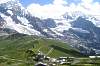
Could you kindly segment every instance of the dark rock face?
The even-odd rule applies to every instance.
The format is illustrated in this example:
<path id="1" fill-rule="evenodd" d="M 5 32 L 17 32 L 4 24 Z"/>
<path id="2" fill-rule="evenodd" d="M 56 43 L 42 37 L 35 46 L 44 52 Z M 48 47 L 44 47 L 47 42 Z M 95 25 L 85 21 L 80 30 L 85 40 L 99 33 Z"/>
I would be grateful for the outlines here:
<path id="1" fill-rule="evenodd" d="M 76 30 L 72 28 L 70 28 L 69 31 L 75 34 L 79 37 L 86 39 L 89 39 L 87 38 L 91 37 L 90 33 L 84 30 L 85 31 L 83 31 L 79 29 Z"/>
<path id="2" fill-rule="evenodd" d="M 91 56 L 91 51 L 89 48 L 97 49 L 100 50 L 100 28 L 95 26 L 92 22 L 85 19 L 86 18 L 79 17 L 76 21 L 72 22 L 72 27 L 74 27 L 70 29 L 69 28 L 69 32 L 70 32 L 78 37 L 78 39 L 82 40 L 79 42 L 83 42 L 83 44 L 79 43 L 79 44 L 84 46 L 88 48 L 89 49 L 84 50 L 85 51 L 82 51 L 82 47 L 81 50 L 80 48 L 79 46 L 78 49 L 80 49 L 80 52 L 81 51 L 85 53 L 87 52 L 86 50 L 88 50 L 88 53 L 89 54 L 90 53 Z M 72 29 L 75 28 L 77 28 L 78 30 L 76 30 Z M 82 32 L 82 31 L 83 30 L 84 31 L 86 32 Z M 82 29 L 82 30 L 79 30 L 80 29 Z M 88 32 L 87 33 L 87 31 L 88 31 Z M 85 48 L 84 47 L 84 49 L 85 49 Z M 93 50 L 92 49 L 92 51 L 93 51 Z M 90 52 L 89 52 L 89 51 L 90 51 Z"/>
<path id="3" fill-rule="evenodd" d="M 76 21 L 73 22 L 72 26 L 76 28 L 80 28 L 89 32 L 88 34 L 86 33 L 81 33 L 73 31 L 73 32 L 81 38 L 94 42 L 100 43 L 100 33 L 99 35 L 100 31 L 100 28 L 95 26 L 91 21 L 86 20 L 83 18 L 79 17 Z M 85 38 L 83 37 L 81 36 L 85 36 Z"/>
<path id="4" fill-rule="evenodd" d="M 5 21 L 0 15 L 0 28 L 4 25 L 4 21 Z"/>
<path id="5" fill-rule="evenodd" d="M 48 19 L 43 20 L 43 26 L 47 28 L 55 28 L 56 26 L 55 21 L 52 19 L 48 18 Z"/>
<path id="6" fill-rule="evenodd" d="M 4 28 L 3 31 L 9 34 L 13 33 L 17 33 L 18 32 L 12 29 L 6 28 Z"/>
<path id="7" fill-rule="evenodd" d="M 72 23 L 73 28 L 74 27 L 81 28 L 85 30 L 89 30 L 90 32 L 91 29 L 95 29 L 95 25 L 90 21 L 86 20 L 85 18 L 79 17 L 77 20 Z"/>

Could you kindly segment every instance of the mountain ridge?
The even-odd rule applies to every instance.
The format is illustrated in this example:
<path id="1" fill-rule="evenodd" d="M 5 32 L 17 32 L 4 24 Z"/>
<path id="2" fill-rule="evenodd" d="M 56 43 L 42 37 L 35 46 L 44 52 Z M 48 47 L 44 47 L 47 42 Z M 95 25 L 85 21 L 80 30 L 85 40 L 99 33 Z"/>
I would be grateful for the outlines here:
<path id="1" fill-rule="evenodd" d="M 8 1 L 10 2 L 0 4 L 0 28 L 1 28 L 3 32 L 5 28 L 6 29 L 10 29 L 13 30 L 8 33 L 8 30 L 5 31 L 7 34 L 15 32 L 25 34 L 32 35 L 36 35 L 45 37 L 49 38 L 62 40 L 69 43 L 69 45 L 80 50 L 81 53 L 86 54 L 90 54 L 91 50 L 88 48 L 92 48 L 93 51 L 97 51 L 100 50 L 98 47 L 99 43 L 100 43 L 99 32 L 100 28 L 93 23 L 97 21 L 100 21 L 95 18 L 91 16 L 86 15 L 80 12 L 75 12 L 70 14 L 66 13 L 63 15 L 58 19 L 51 19 L 53 18 L 43 19 L 39 18 L 32 15 L 23 7 L 22 6 L 17 0 L 17 2 L 15 1 Z"/>

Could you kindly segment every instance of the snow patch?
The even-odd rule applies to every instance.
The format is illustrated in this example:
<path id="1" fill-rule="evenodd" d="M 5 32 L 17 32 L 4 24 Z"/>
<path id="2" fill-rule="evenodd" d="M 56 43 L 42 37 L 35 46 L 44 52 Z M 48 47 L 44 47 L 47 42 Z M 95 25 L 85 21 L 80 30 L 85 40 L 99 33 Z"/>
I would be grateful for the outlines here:
<path id="1" fill-rule="evenodd" d="M 73 30 L 78 32 L 85 33 L 90 33 L 90 32 L 81 28 L 72 28 Z"/>
<path id="2" fill-rule="evenodd" d="M 13 14 L 11 10 L 7 10 L 7 11 L 12 17 Z"/>
<path id="3" fill-rule="evenodd" d="M 1 16 L 5 21 L 6 23 L 4 27 L 7 28 L 13 29 L 20 33 L 31 35 L 41 35 L 41 33 L 35 30 L 28 27 L 29 26 L 20 25 L 22 24 L 17 24 L 12 20 L 10 16 L 6 16 L 3 14 L 1 14 Z M 24 21 L 25 21 L 25 20 L 24 19 Z M 28 23 L 28 22 L 27 21 L 27 23 Z"/>
<path id="4" fill-rule="evenodd" d="M 26 18 L 17 16 L 18 20 L 20 20 L 22 23 L 23 24 L 27 26 L 29 26 L 29 22 Z"/>

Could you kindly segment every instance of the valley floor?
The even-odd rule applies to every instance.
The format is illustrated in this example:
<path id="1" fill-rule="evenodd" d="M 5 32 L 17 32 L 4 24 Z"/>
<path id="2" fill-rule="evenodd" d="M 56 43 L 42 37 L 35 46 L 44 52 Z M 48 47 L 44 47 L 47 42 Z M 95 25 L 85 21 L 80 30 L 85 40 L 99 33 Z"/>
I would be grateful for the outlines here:
<path id="1" fill-rule="evenodd" d="M 61 41 L 49 39 L 42 38 L 35 36 L 18 35 L 16 35 L 18 36 L 14 35 L 10 35 L 12 36 L 6 36 L 0 37 L 0 66 L 36 66 L 34 65 L 41 61 L 43 63 L 45 63 L 49 65 L 49 66 L 53 66 L 48 64 L 52 63 L 50 64 L 55 64 L 55 66 L 100 66 L 100 58 L 96 58 L 90 59 L 90 58 L 83 55 L 78 52 L 79 51 L 71 47 L 66 43 L 61 42 Z M 64 59 L 67 59 L 65 60 L 59 57 L 68 57 Z M 45 61 L 43 61 L 39 60 L 42 59 Z M 56 59 L 56 61 L 52 61 L 55 59 Z M 46 62 L 45 60 L 43 59 L 46 59 Z M 45 55 L 45 58 L 44 57 Z M 63 62 L 65 63 L 62 63 Z"/>

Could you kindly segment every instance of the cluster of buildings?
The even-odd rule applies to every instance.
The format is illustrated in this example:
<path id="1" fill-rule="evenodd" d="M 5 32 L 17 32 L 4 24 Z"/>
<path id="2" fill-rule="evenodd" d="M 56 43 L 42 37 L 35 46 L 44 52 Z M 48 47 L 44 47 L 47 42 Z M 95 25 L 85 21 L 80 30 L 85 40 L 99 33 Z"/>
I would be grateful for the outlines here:
<path id="1" fill-rule="evenodd" d="M 36 53 L 35 54 L 32 50 L 28 50 L 29 53 L 30 51 L 31 55 L 32 53 L 31 58 L 34 62 L 35 60 L 35 65 L 33 66 L 57 66 L 66 65 L 70 65 L 74 63 L 77 63 L 77 61 L 80 62 L 80 60 L 74 57 L 63 57 L 53 58 L 48 56 L 48 54 L 52 52 L 53 49 L 52 49 L 46 54 L 42 53 L 44 52 L 39 51 Z M 89 56 L 90 59 L 99 58 L 100 60 L 100 56 Z"/>
<path id="2" fill-rule="evenodd" d="M 70 64 L 74 61 L 74 57 L 66 57 L 52 58 L 47 56 L 41 52 L 38 52 L 36 55 L 36 57 L 35 55 L 33 60 L 37 61 L 36 62 L 35 66 L 54 66 L 63 65 Z"/>

